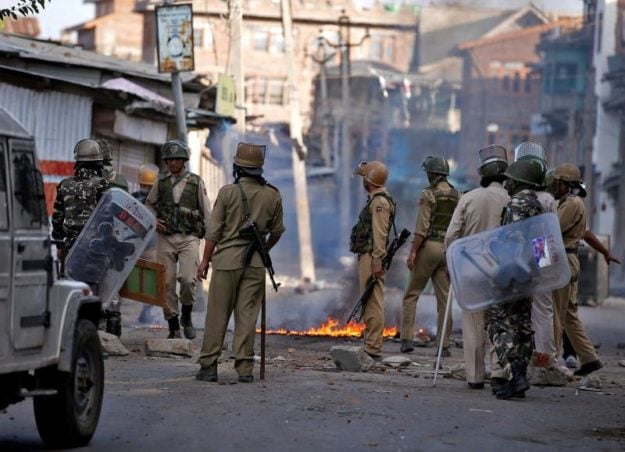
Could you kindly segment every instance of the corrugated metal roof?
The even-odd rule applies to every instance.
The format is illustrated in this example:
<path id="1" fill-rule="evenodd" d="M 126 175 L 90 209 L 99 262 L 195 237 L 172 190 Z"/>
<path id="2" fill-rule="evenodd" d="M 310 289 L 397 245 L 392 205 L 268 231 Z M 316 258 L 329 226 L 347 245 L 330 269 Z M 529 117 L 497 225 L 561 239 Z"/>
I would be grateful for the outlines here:
<path id="1" fill-rule="evenodd" d="M 170 74 L 160 74 L 154 66 L 143 63 L 128 61 L 84 50 L 78 47 L 65 46 L 54 42 L 31 39 L 5 33 L 0 33 L 0 52 L 17 54 L 21 58 L 57 63 L 101 69 L 110 72 L 119 72 L 125 74 L 148 78 L 165 82 L 170 82 Z M 179 75 L 184 82 L 196 79 L 196 74 L 189 72 L 183 72 Z"/>
<path id="2" fill-rule="evenodd" d="M 0 82 L 0 106 L 7 110 L 35 139 L 39 160 L 73 161 L 73 149 L 76 142 L 91 135 L 92 99 L 88 97 L 55 91 L 35 91 Z"/>

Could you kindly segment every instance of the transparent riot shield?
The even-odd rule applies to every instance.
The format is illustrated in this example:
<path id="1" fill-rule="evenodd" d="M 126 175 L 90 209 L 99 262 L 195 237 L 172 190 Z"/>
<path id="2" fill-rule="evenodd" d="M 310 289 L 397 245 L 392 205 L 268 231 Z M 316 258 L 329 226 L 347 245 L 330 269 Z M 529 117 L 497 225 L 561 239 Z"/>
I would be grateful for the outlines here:
<path id="1" fill-rule="evenodd" d="M 546 213 L 457 240 L 452 243 L 446 253 L 448 268 L 455 296 L 459 304 L 463 309 L 472 311 L 530 296 L 534 293 L 550 291 L 565 286 L 570 279 L 571 274 L 562 239 L 559 221 L 555 213 Z"/>
<path id="2" fill-rule="evenodd" d="M 71 278 L 89 284 L 101 299 L 105 306 L 119 290 L 155 233 L 156 227 L 156 220 L 152 213 L 139 201 L 121 189 L 112 188 L 103 195 L 68 254 L 65 263 L 66 274 Z"/>

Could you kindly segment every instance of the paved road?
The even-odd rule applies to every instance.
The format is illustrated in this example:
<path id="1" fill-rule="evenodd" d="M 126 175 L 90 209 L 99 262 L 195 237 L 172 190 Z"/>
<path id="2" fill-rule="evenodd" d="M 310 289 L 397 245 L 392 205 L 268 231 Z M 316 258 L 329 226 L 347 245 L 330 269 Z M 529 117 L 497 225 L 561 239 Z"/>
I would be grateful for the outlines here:
<path id="1" fill-rule="evenodd" d="M 595 342 L 601 342 L 600 352 L 608 367 L 600 372 L 603 386 L 602 393 L 577 390 L 578 381 L 561 388 L 532 388 L 525 400 L 498 401 L 488 390 L 476 391 L 467 389 L 464 381 L 452 378 L 440 379 L 437 387 L 432 387 L 432 366 L 435 348 L 419 348 L 411 357 L 414 364 L 403 370 L 381 368 L 365 373 L 338 372 L 328 357 L 330 346 L 350 342 L 340 339 L 304 338 L 272 336 L 268 338 L 269 361 L 266 381 L 237 385 L 231 359 L 220 364 L 220 383 L 202 383 L 192 379 L 198 367 L 187 360 L 148 358 L 141 351 L 145 338 L 163 336 L 163 330 L 125 329 L 124 341 L 132 353 L 129 357 L 107 359 L 105 401 L 99 427 L 90 446 L 91 450 L 133 451 L 138 450 L 258 451 L 369 450 L 383 451 L 422 450 L 625 450 L 625 368 L 617 366 L 617 361 L 625 358 L 625 350 L 616 346 L 624 340 L 625 299 L 612 299 L 600 308 L 582 308 L 582 315 Z M 29 401 L 9 407 L 0 417 L 0 450 L 37 450 L 41 448 Z M 446 360 L 446 370 L 461 365 L 462 350 L 454 347 L 451 359 Z M 397 355 L 399 344 L 385 342 L 385 355 Z M 422 311 L 432 311 L 433 300 L 424 300 Z"/>

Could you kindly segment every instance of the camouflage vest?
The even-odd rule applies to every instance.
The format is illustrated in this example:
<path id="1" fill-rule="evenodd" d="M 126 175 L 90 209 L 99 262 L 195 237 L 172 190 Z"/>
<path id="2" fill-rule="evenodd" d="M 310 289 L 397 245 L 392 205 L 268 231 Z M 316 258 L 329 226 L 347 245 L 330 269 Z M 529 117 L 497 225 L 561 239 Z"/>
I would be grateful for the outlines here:
<path id="1" fill-rule="evenodd" d="M 385 246 L 388 245 L 388 232 L 390 232 L 390 228 L 394 226 L 395 208 L 396 206 L 394 201 L 390 195 L 384 192 L 379 192 L 370 197 L 366 204 L 360 212 L 358 222 L 352 229 L 350 240 L 350 251 L 359 254 L 365 254 L 370 253 L 373 249 L 373 241 L 372 218 L 370 210 L 370 205 L 374 198 L 378 196 L 382 196 L 388 200 L 391 205 L 391 212 L 389 224 L 389 231 L 387 231 L 387 238 Z"/>
<path id="2" fill-rule="evenodd" d="M 458 203 L 460 195 L 459 192 L 450 185 L 451 191 L 447 193 L 436 187 L 427 188 L 427 190 L 431 190 L 435 200 L 435 204 L 431 213 L 430 224 L 427 239 L 436 241 L 443 242 L 448 227 L 455 209 Z"/>
<path id="3" fill-rule="evenodd" d="M 200 209 L 198 198 L 198 192 L 200 188 L 200 179 L 198 175 L 190 173 L 178 204 L 174 203 L 173 192 L 174 185 L 172 184 L 170 174 L 163 175 L 159 178 L 158 191 L 158 199 L 156 209 L 158 218 L 164 220 L 167 228 L 165 235 L 170 235 L 176 233 L 193 235 L 203 239 L 205 232 L 203 213 Z"/>
<path id="4" fill-rule="evenodd" d="M 90 170 L 80 169 L 75 176 L 64 180 L 61 185 L 57 196 L 62 196 L 64 208 L 64 220 L 62 226 L 68 249 L 79 235 L 104 192 L 110 188 L 108 181 Z"/>

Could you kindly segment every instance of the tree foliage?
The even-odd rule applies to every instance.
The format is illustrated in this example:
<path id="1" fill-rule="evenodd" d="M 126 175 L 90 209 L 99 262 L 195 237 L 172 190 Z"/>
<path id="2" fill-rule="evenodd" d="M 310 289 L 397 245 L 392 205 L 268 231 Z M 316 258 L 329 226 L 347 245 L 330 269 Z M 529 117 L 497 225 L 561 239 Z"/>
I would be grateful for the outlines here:
<path id="1" fill-rule="evenodd" d="M 0 21 L 6 18 L 10 18 L 17 20 L 19 16 L 25 16 L 38 14 L 42 10 L 45 8 L 46 4 L 52 0 L 17 0 L 15 5 L 10 7 L 0 9 Z"/>

